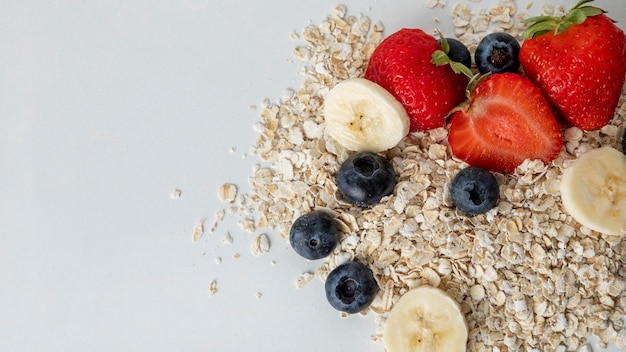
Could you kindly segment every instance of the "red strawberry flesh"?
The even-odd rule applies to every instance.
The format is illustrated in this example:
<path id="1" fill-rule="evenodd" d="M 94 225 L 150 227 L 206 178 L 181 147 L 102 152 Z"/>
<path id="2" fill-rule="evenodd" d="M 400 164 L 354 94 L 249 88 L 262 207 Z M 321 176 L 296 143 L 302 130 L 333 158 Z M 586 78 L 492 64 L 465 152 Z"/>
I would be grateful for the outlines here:
<path id="1" fill-rule="evenodd" d="M 468 106 L 454 114 L 451 121 L 448 140 L 454 155 L 474 166 L 479 166 L 495 172 L 511 172 L 526 159 L 539 159 L 549 164 L 561 151 L 562 140 L 558 124 L 542 93 L 528 80 L 519 75 L 511 73 L 491 75 L 477 85 Z"/>

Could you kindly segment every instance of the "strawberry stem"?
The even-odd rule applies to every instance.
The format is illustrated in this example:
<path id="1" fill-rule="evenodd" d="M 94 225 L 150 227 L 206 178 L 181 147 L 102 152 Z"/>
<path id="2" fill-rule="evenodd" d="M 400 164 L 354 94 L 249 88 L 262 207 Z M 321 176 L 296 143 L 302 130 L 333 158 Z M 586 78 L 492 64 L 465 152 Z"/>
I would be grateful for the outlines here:
<path id="1" fill-rule="evenodd" d="M 467 97 L 469 101 L 471 98 L 471 94 L 476 86 L 482 82 L 484 80 L 491 75 L 491 72 L 488 72 L 482 75 L 479 73 L 475 74 L 470 80 L 467 86 L 466 91 L 466 97 Z"/>
<path id="2" fill-rule="evenodd" d="M 439 35 L 441 43 L 441 47 L 445 54 L 449 54 L 450 50 L 450 46 L 448 41 L 443 34 L 439 31 L 437 31 Z"/>
<path id="3" fill-rule="evenodd" d="M 450 48 L 447 40 L 440 31 L 437 31 L 441 41 L 441 46 L 442 50 L 436 50 L 432 55 L 431 62 L 437 66 L 449 65 L 456 74 L 464 74 L 469 80 L 466 89 L 466 96 L 469 101 L 471 98 L 471 94 L 474 89 L 479 83 L 490 75 L 489 72 L 483 75 L 472 72 L 470 68 L 459 62 L 451 60 L 448 55 Z"/>
<path id="4" fill-rule="evenodd" d="M 449 58 L 449 54 L 450 48 L 448 41 L 440 31 L 436 31 L 440 38 L 442 50 L 437 50 L 433 53 L 431 58 L 431 62 L 437 66 L 450 65 L 453 71 L 457 74 L 463 74 L 470 79 L 474 76 L 473 72 L 467 67 L 461 63 L 454 61 Z"/>

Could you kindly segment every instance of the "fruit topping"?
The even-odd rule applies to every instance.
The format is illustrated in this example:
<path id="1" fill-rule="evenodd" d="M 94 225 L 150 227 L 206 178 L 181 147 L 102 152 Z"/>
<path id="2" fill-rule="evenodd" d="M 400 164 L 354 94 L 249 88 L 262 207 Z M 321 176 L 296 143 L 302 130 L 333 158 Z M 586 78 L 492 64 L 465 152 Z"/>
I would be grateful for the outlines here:
<path id="1" fill-rule="evenodd" d="M 443 352 L 465 352 L 468 338 L 468 327 L 458 302 L 446 292 L 438 288 L 427 286 L 421 286 L 405 293 L 393 307 L 386 321 L 384 331 L 384 344 L 387 352 L 412 352 L 416 351 Z"/>
<path id="2" fill-rule="evenodd" d="M 580 224 L 592 230 L 600 232 L 606 235 L 623 237 L 626 233 L 626 156 L 612 147 L 607 146 L 591 150 L 583 154 L 570 166 L 563 173 L 560 188 L 562 202 L 565 210 Z"/>
<path id="3" fill-rule="evenodd" d="M 587 131 L 599 130 L 613 118 L 626 78 L 626 36 L 622 30 L 598 8 L 590 6 L 582 6 L 591 0 L 582 0 L 564 16 L 560 18 L 545 16 L 531 18 L 524 22 L 532 24 L 524 33 L 525 40 L 522 44 L 520 52 L 520 62 L 525 73 L 542 91 L 548 100 L 570 124 Z"/>
<path id="4" fill-rule="evenodd" d="M 324 114 L 328 132 L 332 138 L 345 148 L 352 151 L 361 151 L 380 152 L 396 146 L 409 132 L 409 118 L 404 108 L 396 98 L 379 85 L 363 78 L 355 78 L 342 81 L 333 87 L 329 92 L 324 103 Z"/>
<path id="5" fill-rule="evenodd" d="M 504 32 L 496 32 L 487 35 L 479 42 L 474 55 L 476 65 L 480 73 L 484 74 L 489 72 L 494 73 L 513 72 L 517 72 L 520 66 L 519 54 L 520 50 L 520 45 L 516 38 L 509 34 Z"/>
<path id="6" fill-rule="evenodd" d="M 479 167 L 470 166 L 461 170 L 453 179 L 450 186 L 450 192 L 451 198 L 456 207 L 463 212 L 473 216 L 484 213 L 496 206 L 499 198 L 499 185 L 494 175 L 487 170 Z"/>
<path id="7" fill-rule="evenodd" d="M 296 219 L 292 225 L 289 236 L 290 244 L 294 251 L 304 258 L 312 260 L 323 258 L 327 256 L 334 250 L 338 243 L 339 239 L 339 231 L 333 218 L 328 214 L 322 211 L 314 211 L 303 215 Z"/>
<path id="8" fill-rule="evenodd" d="M 392 166 L 389 161 L 379 155 L 368 152 L 361 152 L 350 157 L 343 162 L 338 170 L 337 179 L 337 185 L 340 192 L 349 202 L 359 205 L 369 206 L 379 203 L 382 198 L 392 193 L 395 185 L 395 174 Z"/>
<path id="9" fill-rule="evenodd" d="M 348 313 L 357 313 L 363 310 L 369 306 L 375 297 L 378 291 L 378 285 L 371 270 L 362 263 L 355 261 L 351 261 L 338 266 L 330 272 L 326 280 L 325 285 L 326 296 L 329 303 L 336 309 Z"/>
<path id="10" fill-rule="evenodd" d="M 478 166 L 494 172 L 511 172 L 526 159 L 539 159 L 546 163 L 551 162 L 559 153 L 562 147 L 562 138 L 557 121 L 541 92 L 527 79 L 520 75 L 512 73 L 493 74 L 478 80 L 471 93 L 470 102 L 453 114 L 449 129 L 448 141 L 454 155 L 473 166 Z"/>
<path id="11" fill-rule="evenodd" d="M 465 99 L 465 90 L 468 80 L 466 76 L 457 74 L 448 65 L 440 66 L 431 63 L 431 58 L 434 52 L 441 49 L 436 39 L 432 36 L 419 29 L 410 29 L 406 28 L 398 31 L 385 38 L 375 50 L 370 58 L 365 74 L 365 78 L 377 83 L 391 93 L 404 107 L 410 119 L 410 132 L 427 130 L 444 126 L 448 115 L 453 108 Z"/>

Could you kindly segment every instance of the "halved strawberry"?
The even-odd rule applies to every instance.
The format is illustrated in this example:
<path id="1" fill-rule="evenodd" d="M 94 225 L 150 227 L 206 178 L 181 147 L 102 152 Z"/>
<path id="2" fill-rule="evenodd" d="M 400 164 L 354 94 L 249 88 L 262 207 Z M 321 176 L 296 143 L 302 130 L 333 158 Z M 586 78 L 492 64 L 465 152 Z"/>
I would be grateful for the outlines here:
<path id="1" fill-rule="evenodd" d="M 545 98 L 534 84 L 522 76 L 514 73 L 502 73 L 489 76 L 479 82 L 473 90 L 468 104 L 454 113 L 450 122 L 448 141 L 454 155 L 472 165 L 482 167 L 495 172 L 511 172 L 526 159 L 539 159 L 547 163 L 551 162 L 559 153 L 562 147 L 562 139 L 559 126 Z"/>

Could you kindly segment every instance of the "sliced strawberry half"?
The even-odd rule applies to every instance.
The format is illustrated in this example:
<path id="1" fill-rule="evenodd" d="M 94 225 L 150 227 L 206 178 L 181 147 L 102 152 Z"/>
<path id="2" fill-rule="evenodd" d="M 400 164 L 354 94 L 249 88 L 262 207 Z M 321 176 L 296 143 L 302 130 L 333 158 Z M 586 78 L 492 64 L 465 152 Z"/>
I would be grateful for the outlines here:
<path id="1" fill-rule="evenodd" d="M 479 82 L 473 90 L 469 103 L 454 113 L 451 119 L 448 141 L 454 155 L 472 165 L 482 167 L 495 172 L 511 172 L 526 159 L 539 159 L 547 163 L 551 162 L 559 153 L 562 147 L 562 140 L 558 123 L 540 90 L 532 82 L 520 75 L 512 73 L 493 74 Z"/>

